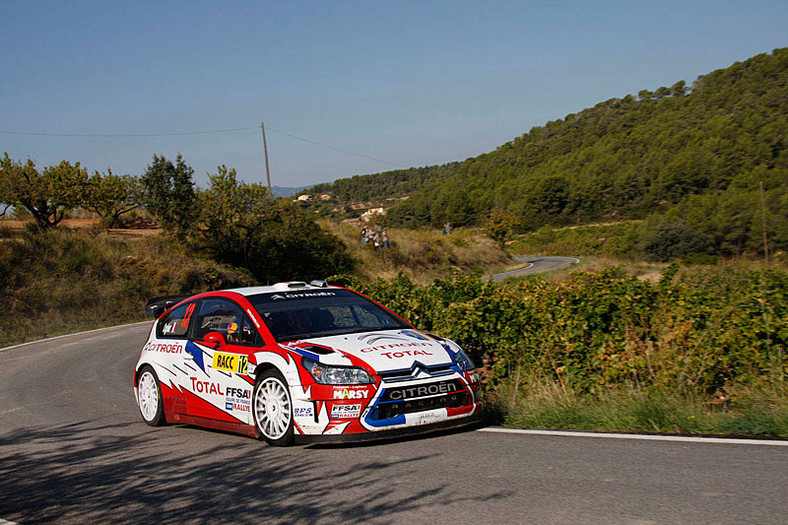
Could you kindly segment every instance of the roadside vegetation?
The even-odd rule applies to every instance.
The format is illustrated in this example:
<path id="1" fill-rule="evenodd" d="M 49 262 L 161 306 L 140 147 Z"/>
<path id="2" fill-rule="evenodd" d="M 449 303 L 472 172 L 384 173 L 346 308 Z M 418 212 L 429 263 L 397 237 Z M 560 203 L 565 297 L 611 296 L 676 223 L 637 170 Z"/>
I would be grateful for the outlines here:
<path id="1" fill-rule="evenodd" d="M 363 285 L 364 292 L 388 305 L 419 327 L 457 341 L 482 366 L 490 399 L 506 424 L 558 428 L 788 436 L 788 400 L 786 386 L 786 345 L 788 338 L 788 270 L 736 262 L 713 266 L 669 266 L 657 283 L 632 277 L 619 267 L 610 267 L 598 272 L 577 272 L 553 284 L 537 276 L 499 285 L 460 275 L 421 287 L 404 276 Z"/>
<path id="2" fill-rule="evenodd" d="M 75 231 L 64 229 L 15 232 L 0 228 L 0 308 L 4 313 L 0 323 L 0 347 L 32 340 L 90 329 L 145 320 L 144 305 L 150 298 L 163 295 L 192 293 L 254 283 L 253 277 L 246 271 L 198 258 L 162 237 L 156 236 L 126 239 L 114 237 L 101 230 Z"/>
<path id="3" fill-rule="evenodd" d="M 500 271 L 512 264 L 511 257 L 481 230 L 471 228 L 456 230 L 445 236 L 440 230 L 424 228 L 416 230 L 397 228 L 386 228 L 390 243 L 389 249 L 375 248 L 372 243 L 362 243 L 361 233 L 362 223 L 340 223 L 329 220 L 321 220 L 320 225 L 327 231 L 331 232 L 342 240 L 352 258 L 357 261 L 355 274 L 358 281 L 366 281 L 379 278 L 390 279 L 402 273 L 415 282 L 425 284 L 454 272 L 459 272 L 478 275 Z M 382 228 L 374 224 L 363 224 L 378 229 Z"/>

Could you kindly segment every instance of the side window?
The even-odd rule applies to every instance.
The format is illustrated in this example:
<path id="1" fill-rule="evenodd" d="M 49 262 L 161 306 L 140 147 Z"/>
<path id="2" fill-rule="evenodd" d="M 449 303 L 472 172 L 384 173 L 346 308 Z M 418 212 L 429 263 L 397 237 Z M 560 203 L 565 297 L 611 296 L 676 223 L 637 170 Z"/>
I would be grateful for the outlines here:
<path id="1" fill-rule="evenodd" d="M 227 299 L 221 298 L 209 298 L 203 300 L 200 306 L 197 318 L 198 325 L 194 337 L 198 340 L 202 340 L 209 332 L 218 332 L 223 334 L 228 342 L 237 343 L 242 341 L 244 312 L 237 304 Z"/>
<path id="2" fill-rule="evenodd" d="M 241 332 L 233 336 L 228 336 L 228 341 L 248 345 L 260 346 L 260 339 L 257 331 L 249 319 L 248 315 L 245 315 L 241 327 Z"/>
<path id="3" fill-rule="evenodd" d="M 158 322 L 156 332 L 158 337 L 171 337 L 186 338 L 197 302 L 192 302 L 178 307 L 163 316 Z"/>

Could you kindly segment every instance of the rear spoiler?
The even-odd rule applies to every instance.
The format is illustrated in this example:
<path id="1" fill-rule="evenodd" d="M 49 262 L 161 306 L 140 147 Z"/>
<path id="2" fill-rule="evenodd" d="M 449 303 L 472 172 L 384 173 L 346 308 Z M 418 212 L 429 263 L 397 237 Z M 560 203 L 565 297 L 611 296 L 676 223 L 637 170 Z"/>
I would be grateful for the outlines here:
<path id="1" fill-rule="evenodd" d="M 191 296 L 189 295 L 175 295 L 171 296 L 165 296 L 153 298 L 149 300 L 145 307 L 146 315 L 157 318 L 172 306 Z"/>

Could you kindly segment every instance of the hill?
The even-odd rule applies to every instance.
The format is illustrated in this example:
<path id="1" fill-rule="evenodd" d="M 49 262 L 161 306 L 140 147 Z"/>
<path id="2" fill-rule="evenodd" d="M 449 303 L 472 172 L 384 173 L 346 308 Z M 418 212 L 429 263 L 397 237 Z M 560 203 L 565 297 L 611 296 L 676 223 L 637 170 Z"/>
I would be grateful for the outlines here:
<path id="1" fill-rule="evenodd" d="M 389 209 L 388 223 L 409 226 L 439 225 L 447 220 L 458 226 L 478 224 L 496 207 L 515 215 L 519 231 L 529 231 L 544 225 L 580 224 L 598 220 L 639 219 L 672 212 L 674 222 L 690 223 L 710 214 L 719 225 L 747 215 L 746 224 L 735 225 L 736 233 L 693 232 L 697 237 L 729 235 L 742 238 L 728 242 L 751 248 L 752 235 L 738 230 L 752 230 L 759 213 L 759 182 L 764 184 L 773 238 L 788 242 L 788 228 L 780 213 L 788 202 L 788 155 L 785 150 L 788 132 L 788 49 L 778 49 L 699 77 L 689 88 L 683 80 L 670 86 L 601 102 L 596 106 L 540 126 L 489 153 L 455 163 L 354 177 L 313 188 L 333 197 L 322 206 L 332 205 L 335 212 L 349 209 L 355 201 L 380 202 L 411 196 Z M 724 241 L 701 239 L 699 243 Z M 690 226 L 700 230 L 707 226 Z"/>
<path id="2" fill-rule="evenodd" d="M 691 195 L 722 192 L 729 188 L 756 189 L 762 180 L 769 190 L 784 189 L 788 182 L 788 157 L 786 153 L 786 133 L 788 129 L 788 49 L 780 49 L 769 55 L 764 54 L 698 78 L 689 90 L 683 82 L 626 97 L 607 100 L 594 107 L 537 128 L 490 153 L 462 162 L 451 177 L 438 181 L 390 212 L 393 221 L 408 224 L 439 224 L 447 220 L 459 225 L 476 223 L 495 207 L 509 209 L 517 215 L 524 230 L 546 224 L 579 223 L 606 218 L 642 218 L 654 211 L 665 211 Z"/>
<path id="3" fill-rule="evenodd" d="M 388 208 L 414 194 L 441 177 L 448 177 L 454 174 L 459 164 L 455 162 L 439 166 L 422 167 L 397 170 L 374 174 L 359 175 L 313 186 L 299 192 L 297 196 L 308 195 L 310 200 L 301 202 L 307 208 L 326 216 L 359 216 L 365 209 L 382 206 Z"/>

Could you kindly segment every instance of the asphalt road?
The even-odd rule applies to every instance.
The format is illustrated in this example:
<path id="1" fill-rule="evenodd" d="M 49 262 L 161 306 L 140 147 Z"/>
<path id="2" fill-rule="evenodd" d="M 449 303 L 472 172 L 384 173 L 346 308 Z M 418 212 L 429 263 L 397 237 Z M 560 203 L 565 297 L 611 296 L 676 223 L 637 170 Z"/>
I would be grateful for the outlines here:
<path id="1" fill-rule="evenodd" d="M 785 523 L 788 518 L 788 447 L 750 444 L 720 444 L 507 434 L 472 430 L 362 446 L 273 448 L 250 438 L 178 425 L 152 429 L 141 422 L 131 391 L 132 371 L 149 326 L 137 324 L 51 340 L 0 351 L 0 519 L 20 523 L 181 523 L 185 522 L 256 523 L 575 523 Z"/>
<path id="2" fill-rule="evenodd" d="M 508 278 L 534 274 L 562 269 L 571 265 L 579 263 L 579 259 L 572 257 L 566 257 L 553 256 L 549 257 L 514 257 L 513 259 L 520 263 L 529 263 L 528 266 L 519 269 L 491 275 L 494 281 L 500 282 Z"/>

